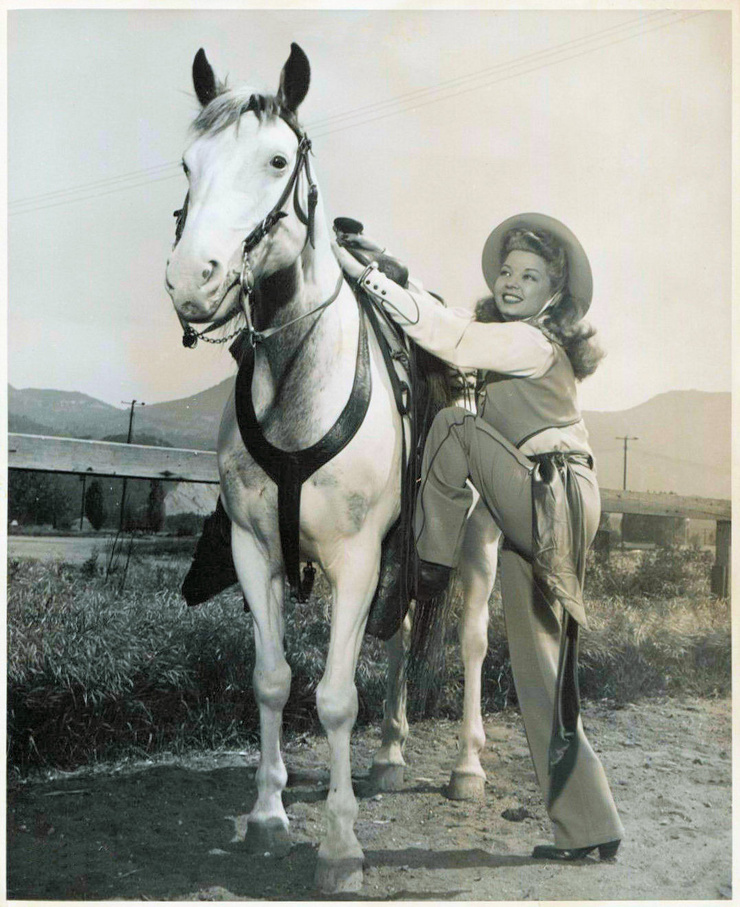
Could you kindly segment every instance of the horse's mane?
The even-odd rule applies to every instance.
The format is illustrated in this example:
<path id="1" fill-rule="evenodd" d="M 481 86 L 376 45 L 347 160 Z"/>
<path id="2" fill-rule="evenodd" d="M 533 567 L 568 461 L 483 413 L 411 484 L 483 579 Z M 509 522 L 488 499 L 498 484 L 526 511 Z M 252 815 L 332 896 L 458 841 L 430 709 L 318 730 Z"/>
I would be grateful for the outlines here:
<path id="1" fill-rule="evenodd" d="M 199 136 L 218 133 L 238 122 L 245 113 L 254 112 L 260 122 L 264 119 L 281 117 L 296 129 L 298 124 L 294 113 L 282 106 L 278 97 L 273 95 L 264 95 L 247 86 L 229 89 L 224 81 L 218 84 L 218 94 L 207 106 L 202 109 L 191 125 L 191 129 Z"/>

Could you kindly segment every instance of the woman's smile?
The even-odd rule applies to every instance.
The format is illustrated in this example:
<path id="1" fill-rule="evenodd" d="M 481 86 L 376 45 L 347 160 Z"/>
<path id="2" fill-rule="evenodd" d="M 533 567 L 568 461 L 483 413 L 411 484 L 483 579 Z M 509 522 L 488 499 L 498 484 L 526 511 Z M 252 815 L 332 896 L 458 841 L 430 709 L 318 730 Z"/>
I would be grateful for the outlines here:
<path id="1" fill-rule="evenodd" d="M 539 255 L 528 251 L 514 250 L 507 255 L 494 286 L 494 299 L 499 311 L 505 320 L 516 320 L 529 318 L 539 314 L 552 295 L 552 289 L 546 263 Z"/>

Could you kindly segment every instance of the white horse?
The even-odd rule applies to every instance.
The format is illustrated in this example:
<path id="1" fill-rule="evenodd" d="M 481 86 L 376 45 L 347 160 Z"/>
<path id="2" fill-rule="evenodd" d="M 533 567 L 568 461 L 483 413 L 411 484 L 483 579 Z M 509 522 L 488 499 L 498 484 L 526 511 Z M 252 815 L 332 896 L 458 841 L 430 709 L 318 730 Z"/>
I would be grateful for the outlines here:
<path id="1" fill-rule="evenodd" d="M 260 712 L 261 754 L 256 777 L 258 797 L 248 819 L 247 844 L 260 851 L 278 852 L 289 846 L 288 819 L 281 799 L 287 776 L 280 749 L 282 712 L 289 693 L 291 673 L 283 652 L 285 575 L 297 586 L 297 556 L 318 563 L 329 581 L 332 597 L 330 642 L 323 676 L 317 690 L 317 710 L 328 738 L 331 759 L 326 831 L 319 850 L 316 885 L 325 892 L 356 891 L 362 884 L 363 852 L 353 830 L 358 810 L 351 782 L 350 735 L 359 709 L 353 675 L 378 577 L 382 540 L 399 515 L 404 430 L 381 354 L 333 253 L 320 194 L 311 174 L 308 141 L 295 116 L 307 92 L 310 74 L 307 58 L 294 43 L 275 97 L 265 97 L 247 88 L 230 89 L 216 79 L 202 49 L 193 62 L 194 87 L 201 106 L 182 164 L 190 182 L 187 204 L 178 224 L 178 239 L 167 265 L 166 286 L 191 344 L 198 335 L 192 325 L 224 325 L 238 312 L 247 321 L 249 369 L 241 368 L 235 389 L 224 411 L 218 441 L 221 496 L 232 523 L 232 552 L 239 580 L 253 616 L 256 659 L 252 681 Z M 460 797 L 479 791 L 485 777 L 478 757 L 484 741 L 480 710 L 480 670 L 486 647 L 489 595 L 494 581 L 498 532 L 486 510 L 476 508 L 468 527 L 461 573 L 466 594 L 461 636 L 466 678 L 463 729 L 449 793 Z M 402 668 L 406 623 L 388 645 L 390 668 L 381 746 L 375 757 L 372 775 L 378 787 L 390 789 L 402 781 L 404 743 L 408 733 Z M 314 458 L 304 472 L 299 460 L 306 450 L 317 452 L 332 433 L 342 435 L 344 445 L 330 459 Z M 292 537 L 297 545 L 293 555 L 285 539 Z M 284 517 L 290 506 L 300 519 Z M 252 434 L 263 435 L 256 448 Z"/>

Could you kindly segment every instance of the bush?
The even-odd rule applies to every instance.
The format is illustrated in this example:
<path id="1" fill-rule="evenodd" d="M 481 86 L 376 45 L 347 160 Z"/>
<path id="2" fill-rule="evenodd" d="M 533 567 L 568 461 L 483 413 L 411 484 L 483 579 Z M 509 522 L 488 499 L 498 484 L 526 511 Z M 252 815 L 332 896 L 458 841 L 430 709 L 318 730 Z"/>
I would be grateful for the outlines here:
<path id="1" fill-rule="evenodd" d="M 22 771 L 34 766 L 71 767 L 99 759 L 194 748 L 236 748 L 257 740 L 260 720 L 252 691 L 253 634 L 237 587 L 198 608 L 188 610 L 178 592 L 189 563 L 187 554 L 162 559 L 160 545 L 151 545 L 152 556 L 133 555 L 122 593 L 92 559 L 81 567 L 10 560 L 8 567 L 8 763 Z M 662 694 L 729 695 L 730 685 L 730 604 L 697 591 L 706 587 L 704 558 L 698 552 L 659 551 L 613 558 L 607 566 L 590 562 L 586 594 L 589 628 L 581 633 L 581 690 L 585 698 L 611 700 L 621 703 Z M 324 669 L 329 636 L 327 583 L 319 574 L 311 601 L 305 604 L 288 603 L 285 612 L 286 655 L 292 670 L 291 694 L 283 715 L 289 733 L 320 730 L 314 697 Z M 483 665 L 482 696 L 484 711 L 496 711 L 516 703 L 498 585 L 490 602 L 489 649 Z M 446 628 L 443 644 L 443 669 L 429 697 L 410 692 L 409 715 L 461 717 L 463 671 L 454 619 Z M 363 642 L 356 677 L 360 724 L 381 721 L 387 664 L 382 644 L 366 636 Z M 690 591 L 666 598 L 653 590 L 659 586 Z M 462 605 L 458 594 L 452 605 Z"/>
<path id="2" fill-rule="evenodd" d="M 191 536 L 199 536 L 202 532 L 205 516 L 193 513 L 180 513 L 166 516 L 164 524 L 165 530 L 180 537 Z"/>
<path id="3" fill-rule="evenodd" d="M 669 597 L 683 595 L 707 595 L 709 591 L 709 569 L 712 562 L 712 553 L 693 547 L 662 546 L 651 550 L 625 553 L 613 552 L 607 560 L 596 556 L 593 552 L 589 552 L 585 586 L 587 595 L 614 595 L 629 596 L 640 595 Z"/>
<path id="4" fill-rule="evenodd" d="M 98 571 L 98 551 L 94 550 L 88 558 L 83 563 L 80 569 L 80 575 L 85 578 L 91 578 L 97 575 Z"/>
<path id="5" fill-rule="evenodd" d="M 666 597 L 693 594 L 707 594 L 709 590 L 709 569 L 712 562 L 712 553 L 697 548 L 684 548 L 672 546 L 664 546 L 651 551 L 644 551 L 635 575 L 636 590 L 645 595 Z"/>

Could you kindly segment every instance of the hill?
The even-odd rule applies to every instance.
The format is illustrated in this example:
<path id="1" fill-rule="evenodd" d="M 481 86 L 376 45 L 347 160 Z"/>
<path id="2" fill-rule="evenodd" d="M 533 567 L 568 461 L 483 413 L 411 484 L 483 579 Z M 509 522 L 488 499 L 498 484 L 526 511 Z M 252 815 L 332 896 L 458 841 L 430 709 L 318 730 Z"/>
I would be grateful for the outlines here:
<path id="1" fill-rule="evenodd" d="M 141 408 L 136 414 L 136 426 L 142 431 L 168 438 L 173 446 L 187 448 L 209 450 L 215 449 L 219 426 L 223 410 L 233 386 L 233 379 L 227 379 L 219 384 L 195 395 L 177 400 Z"/>
<path id="2" fill-rule="evenodd" d="M 596 459 L 601 487 L 623 488 L 624 443 L 620 438 L 626 436 L 637 437 L 628 443 L 627 461 L 628 465 L 627 488 L 638 491 L 658 491 L 728 499 L 731 495 L 731 395 L 726 393 L 691 391 L 670 391 L 657 396 L 638 406 L 624 411 L 584 413 Z"/>
<path id="3" fill-rule="evenodd" d="M 8 431 L 16 432 L 78 438 L 127 440 L 129 409 L 112 406 L 81 393 L 44 389 L 17 389 L 8 385 Z M 164 403 L 136 407 L 134 419 L 134 440 L 146 444 L 209 450 L 214 450 L 222 411 L 233 383 L 228 379 L 214 387 L 190 397 Z"/>
<path id="4" fill-rule="evenodd" d="M 731 458 L 731 394 L 681 390 L 661 394 L 632 409 L 611 412 L 587 411 L 583 414 L 589 431 L 602 487 L 622 488 L 624 449 L 620 436 L 637 436 L 628 446 L 628 488 L 639 491 L 661 491 L 708 497 L 728 498 L 730 494 Z M 113 436 L 125 438 L 128 424 L 128 409 L 114 407 L 83 394 L 49 390 L 8 388 L 9 431 L 100 439 Z M 221 414 L 234 381 L 228 380 L 190 397 L 136 408 L 133 440 L 144 439 L 144 443 L 208 450 L 214 450 Z"/>
<path id="5" fill-rule="evenodd" d="M 111 434 L 126 427 L 126 415 L 119 409 L 82 393 L 45 389 L 18 389 L 8 385 L 8 418 L 10 431 L 82 438 L 99 438 L 104 434 Z"/>

